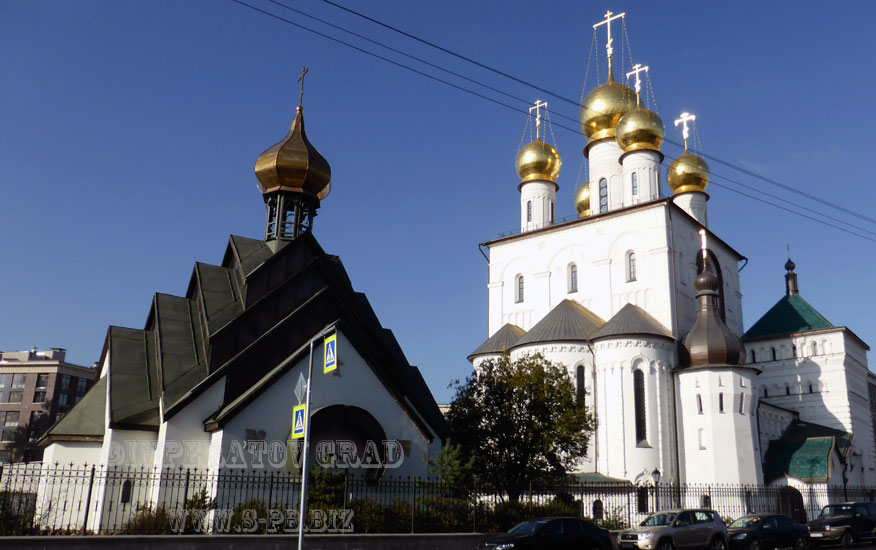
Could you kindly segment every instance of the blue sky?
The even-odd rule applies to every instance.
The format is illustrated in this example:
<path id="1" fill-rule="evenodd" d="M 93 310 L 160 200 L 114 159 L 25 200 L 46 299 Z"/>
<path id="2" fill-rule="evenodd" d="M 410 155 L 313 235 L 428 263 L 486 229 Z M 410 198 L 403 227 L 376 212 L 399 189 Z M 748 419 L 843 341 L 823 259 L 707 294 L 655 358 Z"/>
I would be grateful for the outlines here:
<path id="1" fill-rule="evenodd" d="M 0 2 L 0 232 L 3 248 L 0 350 L 65 346 L 72 361 L 87 365 L 98 359 L 107 325 L 143 327 L 153 292 L 184 294 L 194 261 L 219 263 L 229 234 L 263 238 L 264 209 L 252 168 L 258 155 L 285 135 L 297 105 L 297 76 L 303 64 L 309 66 L 304 103 L 309 138 L 333 166 L 333 190 L 316 217 L 315 234 L 327 252 L 341 256 L 357 289 L 366 292 L 384 325 L 394 330 L 411 363 L 418 365 L 439 401 L 449 400 L 448 381 L 470 373 L 465 356 L 486 338 L 486 264 L 476 245 L 519 226 L 519 197 L 514 162 L 526 116 L 398 68 L 227 1 L 139 2 Z M 460 2 L 349 2 L 350 7 L 570 98 L 580 98 L 595 23 L 607 9 L 626 12 L 632 61 L 648 64 L 659 111 L 666 122 L 684 110 L 695 112 L 704 152 L 873 218 L 876 111 L 870 98 L 876 81 L 870 36 L 876 3 L 854 1 L 829 10 L 819 2 Z M 802 295 L 836 325 L 846 325 L 871 344 L 876 343 L 872 288 L 876 244 L 712 186 L 709 227 L 751 260 L 741 275 L 746 328 L 782 296 L 786 244 L 791 244 Z M 576 108 L 390 33 L 319 1 L 284 0 L 293 6 L 526 99 L 548 99 L 554 122 L 575 128 Z M 556 144 L 563 160 L 557 217 L 571 215 L 584 138 L 555 126 Z M 730 186 L 721 175 L 781 196 L 875 232 L 876 225 L 712 163 L 715 182 Z M 246 0 L 270 11 L 353 42 L 361 43 L 263 0 Z M 604 33 L 599 32 L 597 53 L 604 77 Z M 667 144 L 663 151 L 672 158 L 681 151 Z"/>

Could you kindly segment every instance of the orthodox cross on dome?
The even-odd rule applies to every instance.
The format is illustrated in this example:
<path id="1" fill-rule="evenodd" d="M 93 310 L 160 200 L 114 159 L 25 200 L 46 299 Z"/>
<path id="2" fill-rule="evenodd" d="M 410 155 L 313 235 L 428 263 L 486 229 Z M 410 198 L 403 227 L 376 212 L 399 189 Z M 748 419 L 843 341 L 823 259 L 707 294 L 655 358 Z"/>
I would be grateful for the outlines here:
<path id="1" fill-rule="evenodd" d="M 634 75 L 635 77 L 635 90 L 637 97 L 637 106 L 639 103 L 639 97 L 641 90 L 641 80 L 639 74 L 642 72 L 648 73 L 649 67 L 647 66 L 643 66 L 638 63 L 632 66 L 632 71 L 627 73 L 626 76 L 628 79 Z"/>
<path id="2" fill-rule="evenodd" d="M 689 136 L 689 131 L 688 122 L 692 122 L 696 119 L 695 115 L 685 112 L 680 115 L 680 118 L 674 121 L 675 128 L 680 124 L 682 124 L 682 136 L 684 141 L 685 153 L 688 149 L 687 145 Z"/>
<path id="3" fill-rule="evenodd" d="M 548 104 L 540 99 L 538 99 L 534 102 L 534 106 L 529 108 L 530 117 L 532 115 L 533 109 L 536 113 L 536 141 L 542 141 L 540 136 L 541 134 L 541 109 L 543 108 L 546 113 Z"/>
<path id="4" fill-rule="evenodd" d="M 300 88 L 299 101 L 298 108 L 301 109 L 303 100 L 304 78 L 309 70 L 306 66 L 303 66 L 301 73 L 297 80 L 300 84 Z"/>
<path id="5" fill-rule="evenodd" d="M 701 245 L 702 255 L 704 262 L 705 267 L 705 261 L 707 258 L 707 240 L 706 233 L 705 229 L 701 229 L 699 232 L 701 239 Z"/>
<path id="6" fill-rule="evenodd" d="M 610 60 L 613 54 L 610 22 L 614 20 L 623 18 L 625 16 L 625 12 L 620 14 L 614 15 L 612 11 L 607 11 L 605 15 L 605 20 L 593 25 L 593 29 L 597 29 L 600 25 L 606 25 L 607 29 L 607 46 L 606 44 L 607 56 Z"/>

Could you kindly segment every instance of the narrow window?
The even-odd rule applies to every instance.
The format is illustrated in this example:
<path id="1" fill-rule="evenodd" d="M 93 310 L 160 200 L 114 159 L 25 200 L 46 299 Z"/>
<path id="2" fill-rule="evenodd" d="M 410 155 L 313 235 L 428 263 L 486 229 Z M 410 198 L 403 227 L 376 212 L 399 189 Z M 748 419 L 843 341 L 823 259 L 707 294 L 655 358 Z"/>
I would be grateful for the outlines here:
<path id="1" fill-rule="evenodd" d="M 604 506 L 601 500 L 598 499 L 593 502 L 592 507 L 592 520 L 602 520 L 604 517 Z"/>
<path id="2" fill-rule="evenodd" d="M 813 385 L 811 384 L 808 385 L 808 390 L 810 394 L 813 393 Z"/>
<path id="3" fill-rule="evenodd" d="M 647 440 L 646 417 L 645 388 L 644 379 L 644 374 L 642 370 L 636 370 L 634 373 L 634 393 L 635 415 L 635 421 L 636 437 L 638 444 Z"/>
<path id="4" fill-rule="evenodd" d="M 550 204 L 550 223 L 553 223 L 554 221 L 554 204 L 552 201 Z"/>
<path id="5" fill-rule="evenodd" d="M 811 347 L 811 355 L 813 355 L 813 356 L 818 354 L 818 347 L 816 342 L 812 342 Z"/>
<path id="6" fill-rule="evenodd" d="M 637 281 L 636 266 L 636 257 L 634 252 L 629 252 L 627 259 L 627 282 Z"/>
<path id="7" fill-rule="evenodd" d="M 764 388 L 764 397 L 768 397 L 768 389 L 766 388 Z"/>
<path id="8" fill-rule="evenodd" d="M 702 495 L 701 498 L 701 508 L 703 508 L 710 509 L 712 505 L 711 496 L 709 495 Z"/>
<path id="9" fill-rule="evenodd" d="M 532 220 L 532 201 L 530 200 L 531 201 L 527 201 L 527 222 L 531 222 Z"/>
<path id="10" fill-rule="evenodd" d="M 648 505 L 649 495 L 648 487 L 641 486 L 637 490 L 637 508 L 639 513 L 643 514 L 647 514 L 649 509 Z"/>
<path id="11" fill-rule="evenodd" d="M 578 287 L 577 266 L 573 262 L 569 267 L 568 293 L 574 293 L 578 291 Z"/>
<path id="12" fill-rule="evenodd" d="M 517 279 L 517 288 L 516 303 L 520 303 L 524 301 L 524 277 L 520 274 Z"/>
<path id="13" fill-rule="evenodd" d="M 607 212 L 608 210 L 608 201 L 607 180 L 603 177 L 599 182 L 599 201 L 600 213 Z"/>
<path id="14" fill-rule="evenodd" d="M 745 398 L 744 393 L 740 393 L 739 396 L 739 414 L 744 414 L 744 406 Z"/>
<path id="15" fill-rule="evenodd" d="M 131 499 L 132 485 L 132 480 L 127 480 L 123 482 L 121 491 L 120 500 L 120 504 L 125 504 L 129 503 Z"/>
<path id="16" fill-rule="evenodd" d="M 754 349 L 752 349 L 751 352 L 751 361 L 752 363 L 756 363 L 756 353 Z"/>
<path id="17" fill-rule="evenodd" d="M 702 399 L 700 394 L 697 394 L 696 398 L 697 400 L 697 406 L 698 414 L 702 415 L 703 413 L 703 408 Z"/>
<path id="18" fill-rule="evenodd" d="M 789 385 L 786 384 L 785 388 L 786 390 L 786 395 L 790 395 L 790 389 Z"/>
<path id="19" fill-rule="evenodd" d="M 637 173 L 634 172 L 632 175 L 632 195 L 638 195 L 638 186 Z"/>
<path id="20" fill-rule="evenodd" d="M 576 369 L 576 385 L 577 393 L 576 397 L 579 404 L 584 404 L 585 394 L 586 396 L 585 379 L 585 370 L 583 365 L 579 365 Z"/>
<path id="21" fill-rule="evenodd" d="M 792 355 L 793 357 L 797 357 L 797 350 L 796 345 L 792 345 Z"/>
<path id="22" fill-rule="evenodd" d="M 724 413 L 724 395 L 722 391 L 720 394 L 719 392 L 719 411 L 720 413 Z"/>
<path id="23" fill-rule="evenodd" d="M 777 359 L 777 353 L 775 347 L 770 347 L 771 351 L 772 361 L 776 361 Z"/>

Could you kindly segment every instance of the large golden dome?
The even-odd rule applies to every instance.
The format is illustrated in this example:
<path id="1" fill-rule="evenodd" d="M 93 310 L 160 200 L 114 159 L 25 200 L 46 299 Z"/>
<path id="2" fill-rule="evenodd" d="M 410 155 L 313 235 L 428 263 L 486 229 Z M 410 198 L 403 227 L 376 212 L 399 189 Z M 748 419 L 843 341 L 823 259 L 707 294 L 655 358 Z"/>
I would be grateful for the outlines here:
<path id="1" fill-rule="evenodd" d="M 575 208 L 578 213 L 579 217 L 587 217 L 591 215 L 590 202 L 590 195 L 589 182 L 585 182 L 576 189 L 574 197 Z"/>
<path id="2" fill-rule="evenodd" d="M 328 195 L 330 188 L 331 170 L 328 162 L 306 138 L 302 110 L 299 106 L 288 134 L 285 138 L 261 154 L 255 163 L 255 172 L 258 178 L 260 190 L 264 194 L 280 191 L 300 193 L 321 200 Z"/>
<path id="3" fill-rule="evenodd" d="M 547 143 L 537 140 L 521 148 L 516 157 L 516 169 L 522 183 L 538 180 L 556 183 L 561 167 L 561 159 L 556 149 Z"/>
<path id="4" fill-rule="evenodd" d="M 618 145 L 626 152 L 641 150 L 648 150 L 659 151 L 664 139 L 665 129 L 663 122 L 656 113 L 642 108 L 636 108 L 623 116 L 618 123 L 616 137 Z"/>
<path id="5" fill-rule="evenodd" d="M 604 138 L 615 137 L 618 123 L 625 114 L 636 107 L 635 92 L 628 86 L 615 82 L 611 66 L 609 66 L 609 75 L 606 83 L 593 89 L 585 98 L 581 106 L 579 120 L 581 129 L 589 143 Z"/>
<path id="6" fill-rule="evenodd" d="M 701 157 L 685 152 L 671 163 L 668 169 L 667 182 L 674 194 L 677 194 L 694 191 L 704 192 L 709 182 L 710 173 L 707 163 Z"/>

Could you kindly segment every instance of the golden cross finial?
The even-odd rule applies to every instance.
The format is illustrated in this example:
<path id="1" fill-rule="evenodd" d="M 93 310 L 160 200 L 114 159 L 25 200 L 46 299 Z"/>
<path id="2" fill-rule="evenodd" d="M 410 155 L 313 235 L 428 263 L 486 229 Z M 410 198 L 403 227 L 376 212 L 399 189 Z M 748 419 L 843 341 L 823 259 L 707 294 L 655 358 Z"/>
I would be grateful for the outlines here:
<path id="1" fill-rule="evenodd" d="M 640 103 L 641 81 L 639 73 L 643 72 L 647 73 L 650 67 L 646 66 L 642 66 L 641 64 L 636 64 L 631 68 L 634 69 L 626 74 L 628 80 L 631 76 L 635 76 L 635 89 L 637 100 L 637 106 Z"/>
<path id="2" fill-rule="evenodd" d="M 680 123 L 682 126 L 682 136 L 683 136 L 685 152 L 687 152 L 688 148 L 689 129 L 688 122 L 695 122 L 696 116 L 686 112 L 683 112 L 680 116 L 680 118 L 674 121 L 676 128 Z"/>
<path id="3" fill-rule="evenodd" d="M 546 113 L 548 104 L 540 99 L 537 99 L 534 104 L 534 106 L 529 108 L 530 116 L 532 115 L 532 111 L 535 110 L 536 112 L 536 140 L 541 141 L 540 135 L 541 125 L 541 109 L 543 108 Z"/>
<path id="4" fill-rule="evenodd" d="M 304 81 L 304 77 L 309 70 L 306 66 L 304 66 L 299 77 L 298 77 L 297 81 L 301 83 L 300 87 L 299 102 L 299 106 L 298 104 L 299 110 L 302 106 Z"/>
<path id="5" fill-rule="evenodd" d="M 610 25 L 611 21 L 624 17 L 625 13 L 614 15 L 612 11 L 607 11 L 605 15 L 605 20 L 593 25 L 594 30 L 595 29 L 602 25 L 606 25 L 607 29 L 607 43 L 606 47 L 608 59 L 612 57 L 613 53 L 611 33 L 611 27 Z"/>

